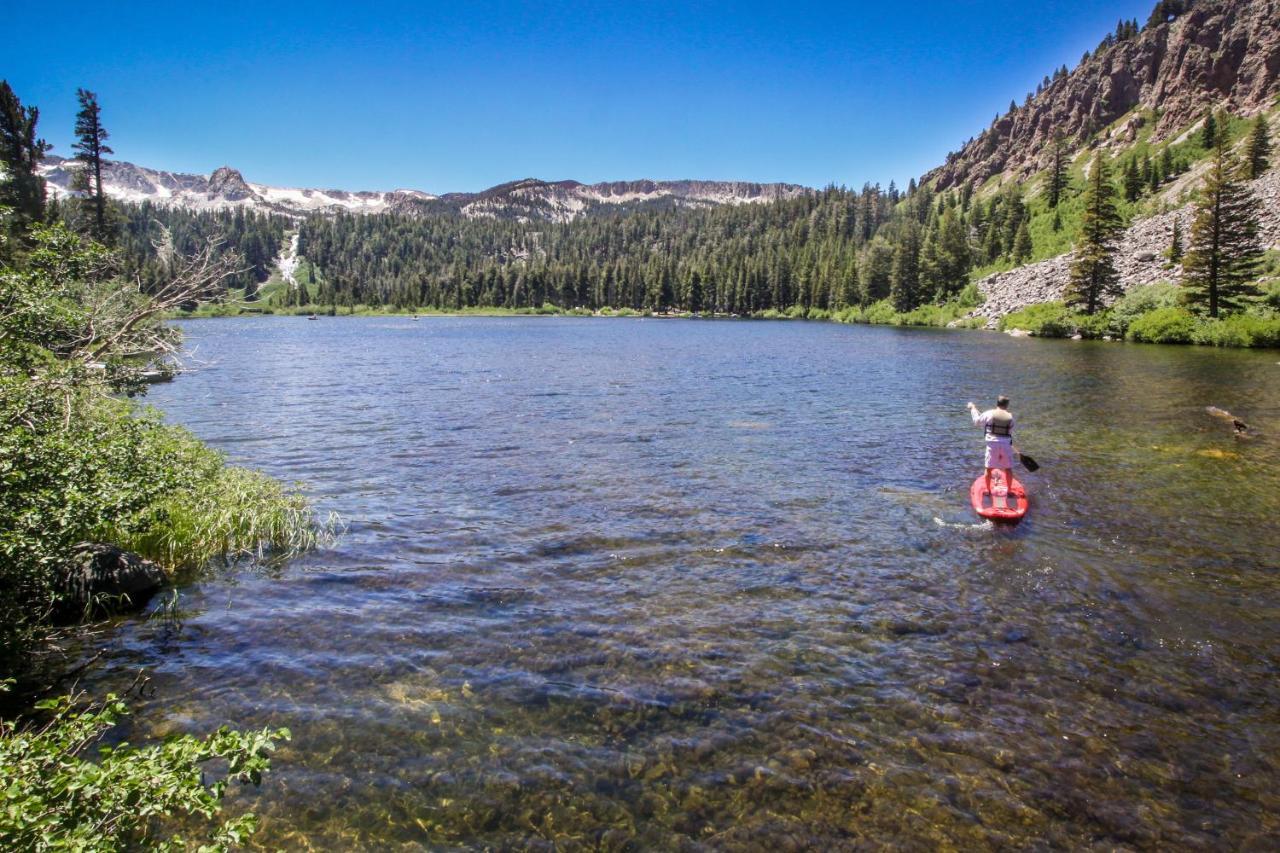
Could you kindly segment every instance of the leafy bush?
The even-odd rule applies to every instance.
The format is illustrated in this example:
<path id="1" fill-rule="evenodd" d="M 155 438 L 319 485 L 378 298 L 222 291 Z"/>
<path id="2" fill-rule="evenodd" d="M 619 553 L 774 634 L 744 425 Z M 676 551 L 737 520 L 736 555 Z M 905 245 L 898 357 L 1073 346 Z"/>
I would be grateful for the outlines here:
<path id="1" fill-rule="evenodd" d="M 1280 279 L 1274 279 L 1265 283 L 1263 291 L 1262 303 L 1273 310 L 1280 310 Z"/>
<path id="2" fill-rule="evenodd" d="M 40 703 L 37 708 L 50 716 L 43 725 L 25 728 L 0 720 L 0 765 L 5 771 L 0 818 L 0 846 L 12 850 L 79 850 L 110 851 L 140 848 L 178 850 L 188 848 L 187 839 L 163 836 L 159 818 L 180 813 L 213 821 L 201 850 L 222 851 L 241 845 L 256 828 L 256 818 L 251 812 L 223 822 L 216 822 L 229 782 L 259 784 L 277 742 L 291 737 L 287 729 L 242 733 L 223 728 L 208 737 L 174 736 L 153 747 L 100 746 L 92 759 L 86 753 L 127 712 L 124 703 L 111 694 L 101 706 L 76 708 L 70 696 Z M 225 767 L 225 776 L 205 784 L 206 765 L 214 761 Z"/>
<path id="3" fill-rule="evenodd" d="M 1078 333 L 1086 338 L 1097 339 L 1110 335 L 1120 336 L 1115 332 L 1115 320 L 1111 311 L 1105 310 L 1092 315 L 1082 314 L 1075 315 Z"/>
<path id="4" fill-rule="evenodd" d="M 1177 307 L 1162 307 L 1135 317 L 1128 325 L 1127 338 L 1137 342 L 1186 344 L 1193 342 L 1196 329 L 1196 320 L 1188 311 Z"/>
<path id="5" fill-rule="evenodd" d="M 1012 329 L 1023 329 L 1043 337 L 1071 337 L 1079 327 L 1079 318 L 1061 302 L 1049 302 L 1031 305 L 1021 310 L 1006 315 L 1000 320 L 999 327 L 1002 331 Z"/>
<path id="6" fill-rule="evenodd" d="M 1280 317 L 1265 317 L 1247 313 L 1240 313 L 1216 320 L 1203 320 L 1199 321 L 1193 334 L 1193 342 L 1200 344 L 1230 347 L 1280 347 Z"/>
<path id="7" fill-rule="evenodd" d="M 878 301 L 867 306 L 862 310 L 859 322 L 875 324 L 896 324 L 898 315 L 889 299 Z"/>
<path id="8" fill-rule="evenodd" d="M 1123 338 L 1127 333 L 1130 324 L 1136 317 L 1160 308 L 1176 307 L 1180 305 L 1181 288 L 1168 282 L 1158 282 L 1153 284 L 1136 287 L 1127 292 L 1111 306 L 1109 313 L 1111 329 L 1110 334 Z"/>

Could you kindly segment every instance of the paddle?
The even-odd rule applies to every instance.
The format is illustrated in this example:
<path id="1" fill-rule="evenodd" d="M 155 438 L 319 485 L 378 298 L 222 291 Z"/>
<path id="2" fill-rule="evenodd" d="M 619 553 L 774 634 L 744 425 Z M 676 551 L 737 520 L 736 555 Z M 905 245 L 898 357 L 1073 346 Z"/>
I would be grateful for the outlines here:
<path id="1" fill-rule="evenodd" d="M 1031 457 L 1023 453 L 1014 446 L 1014 452 L 1021 464 L 1030 472 L 1036 472 L 1041 466 Z"/>

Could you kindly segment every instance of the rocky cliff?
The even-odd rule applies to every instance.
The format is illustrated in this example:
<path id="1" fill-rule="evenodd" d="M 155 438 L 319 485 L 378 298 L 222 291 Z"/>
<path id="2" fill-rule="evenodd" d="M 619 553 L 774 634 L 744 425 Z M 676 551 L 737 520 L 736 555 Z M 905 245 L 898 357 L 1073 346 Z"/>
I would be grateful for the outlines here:
<path id="1" fill-rule="evenodd" d="M 1161 4 L 1160 8 L 1186 9 L 1167 21 L 1153 20 L 1139 32 L 1118 39 L 1112 36 L 1071 72 L 1059 75 L 1027 103 L 1005 114 L 924 178 L 944 189 L 970 182 L 980 183 L 999 173 L 1021 180 L 1047 166 L 1054 134 L 1061 133 L 1071 148 L 1099 142 L 1094 135 L 1136 108 L 1155 111 L 1154 140 L 1159 141 L 1198 119 L 1208 105 L 1222 105 L 1239 115 L 1252 115 L 1273 103 L 1280 86 L 1280 0 L 1195 0 L 1189 3 Z M 1141 119 L 1120 129 L 1114 141 L 1120 145 L 1132 140 Z"/>

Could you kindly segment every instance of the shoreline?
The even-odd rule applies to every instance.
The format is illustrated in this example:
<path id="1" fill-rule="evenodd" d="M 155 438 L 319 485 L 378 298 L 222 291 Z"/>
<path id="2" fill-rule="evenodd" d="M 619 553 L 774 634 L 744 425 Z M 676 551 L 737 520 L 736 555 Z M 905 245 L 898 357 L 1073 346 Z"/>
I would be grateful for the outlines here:
<path id="1" fill-rule="evenodd" d="M 358 306 L 353 311 L 259 310 L 216 311 L 179 313 L 166 316 L 167 320 L 204 320 L 273 317 L 313 318 L 372 317 L 423 319 L 450 318 L 523 317 L 724 321 L 794 321 L 957 331 L 986 331 L 1016 337 L 1029 337 L 1241 349 L 1280 349 L 1280 318 L 1243 313 L 1216 320 L 1198 319 L 1187 312 L 1163 306 L 1125 316 L 1121 330 L 1105 325 L 1111 318 L 1110 310 L 1088 317 L 1072 313 L 1058 302 L 1038 303 L 1003 316 L 993 328 L 985 317 L 963 315 L 947 322 L 901 322 L 906 315 L 894 311 L 891 317 L 868 315 L 879 303 L 841 313 L 859 312 L 858 318 L 846 319 L 822 309 L 756 312 L 748 315 L 699 312 L 660 313 L 626 309 L 585 310 L 480 308 L 457 311 L 373 309 Z M 927 305 L 944 317 L 949 305 Z M 1249 326 L 1264 342 L 1258 343 L 1243 326 Z M 1153 329 L 1149 318 L 1158 321 Z"/>

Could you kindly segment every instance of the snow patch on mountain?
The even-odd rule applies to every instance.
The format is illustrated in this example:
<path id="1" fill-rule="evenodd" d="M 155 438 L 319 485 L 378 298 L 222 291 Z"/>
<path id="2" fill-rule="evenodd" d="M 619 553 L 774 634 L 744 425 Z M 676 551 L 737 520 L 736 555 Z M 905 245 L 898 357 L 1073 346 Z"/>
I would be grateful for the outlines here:
<path id="1" fill-rule="evenodd" d="M 277 267 L 282 280 L 292 289 L 296 289 L 300 285 L 295 276 L 299 263 L 298 254 L 300 235 L 296 232 L 291 235 L 289 243 L 282 249 L 277 261 Z"/>
<path id="2" fill-rule="evenodd" d="M 246 182 L 239 171 L 224 166 L 205 176 L 155 170 L 121 161 L 104 162 L 103 179 L 104 189 L 111 198 L 130 203 L 150 203 L 198 210 L 251 209 L 288 215 L 346 212 L 364 214 L 390 212 L 418 202 L 429 201 L 437 197 L 427 193 L 411 190 L 349 192 L 342 190 L 320 190 L 278 187 Z M 38 171 L 46 180 L 51 195 L 76 195 L 72 181 L 81 166 L 78 162 L 57 157 L 48 157 Z"/>

